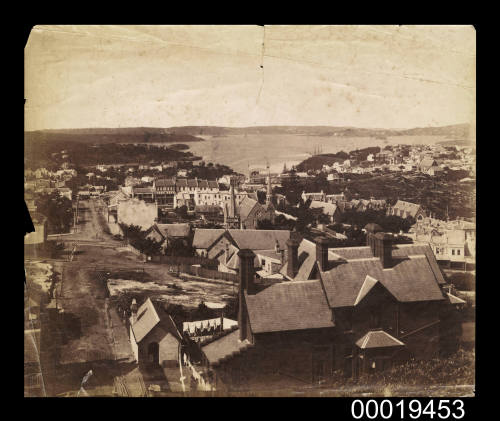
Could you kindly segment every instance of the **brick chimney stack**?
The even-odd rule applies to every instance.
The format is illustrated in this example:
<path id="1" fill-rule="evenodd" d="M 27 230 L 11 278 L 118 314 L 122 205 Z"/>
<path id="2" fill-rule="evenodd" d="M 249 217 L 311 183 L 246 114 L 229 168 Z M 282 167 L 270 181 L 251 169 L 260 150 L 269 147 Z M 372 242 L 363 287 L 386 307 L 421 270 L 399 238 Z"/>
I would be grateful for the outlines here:
<path id="1" fill-rule="evenodd" d="M 299 242 L 296 238 L 291 238 L 286 242 L 287 248 L 288 259 L 287 266 L 287 276 L 292 279 L 297 275 L 298 269 L 298 254 Z"/>
<path id="2" fill-rule="evenodd" d="M 245 299 L 245 290 L 249 296 L 250 295 L 255 293 L 254 277 L 254 261 L 255 255 L 251 249 L 242 249 L 237 253 L 240 260 L 239 287 L 239 300 L 238 323 L 240 335 L 239 336 L 241 341 L 247 339 L 248 335 L 248 327 L 247 322 L 248 316 Z"/>
<path id="3" fill-rule="evenodd" d="M 392 261 L 392 247 L 393 239 L 392 235 L 382 232 L 378 232 L 380 233 L 375 234 L 373 240 L 375 244 L 375 250 L 374 255 L 380 259 L 382 264 L 383 268 L 390 268 Z"/>
<path id="4" fill-rule="evenodd" d="M 319 267 L 321 271 L 326 271 L 328 267 L 328 247 L 329 243 L 328 239 L 327 239 L 323 237 L 320 237 L 316 239 L 316 260 L 318 263 Z"/>

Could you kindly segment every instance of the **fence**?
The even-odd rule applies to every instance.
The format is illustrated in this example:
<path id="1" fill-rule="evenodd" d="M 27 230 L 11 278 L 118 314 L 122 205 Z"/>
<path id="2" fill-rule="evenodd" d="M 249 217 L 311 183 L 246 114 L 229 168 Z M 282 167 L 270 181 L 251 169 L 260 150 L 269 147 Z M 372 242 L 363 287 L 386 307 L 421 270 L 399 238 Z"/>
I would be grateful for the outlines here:
<path id="1" fill-rule="evenodd" d="M 208 269 L 198 266 L 193 266 L 185 264 L 181 264 L 179 268 L 180 271 L 186 273 L 197 276 L 210 279 L 216 279 L 229 281 L 237 284 L 239 278 L 237 274 L 222 272 L 216 270 Z"/>
<path id="2" fill-rule="evenodd" d="M 152 256 L 150 261 L 154 263 L 166 264 L 173 265 L 201 265 L 207 267 L 214 268 L 218 267 L 219 261 L 215 259 L 209 259 L 205 257 L 197 256 L 174 256 L 159 255 L 155 256 Z"/>

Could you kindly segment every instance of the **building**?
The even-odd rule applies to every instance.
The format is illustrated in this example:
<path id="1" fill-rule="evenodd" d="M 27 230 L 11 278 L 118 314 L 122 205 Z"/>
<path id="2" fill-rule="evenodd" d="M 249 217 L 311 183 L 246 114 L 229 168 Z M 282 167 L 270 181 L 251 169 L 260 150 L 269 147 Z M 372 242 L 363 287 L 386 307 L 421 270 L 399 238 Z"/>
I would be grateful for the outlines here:
<path id="1" fill-rule="evenodd" d="M 290 237 L 290 231 L 284 230 L 254 230 L 250 229 L 246 230 L 236 229 L 194 229 L 193 247 L 197 255 L 219 260 L 220 264 L 219 270 L 228 272 L 237 273 L 239 269 L 240 262 L 237 253 L 240 249 L 247 248 L 252 249 L 255 253 L 280 251 L 275 257 L 282 259 L 281 254 L 286 248 L 286 242 Z M 262 261 L 255 257 L 255 268 L 261 268 Z"/>
<path id="2" fill-rule="evenodd" d="M 395 205 L 388 208 L 387 213 L 389 215 L 393 215 L 398 216 L 402 218 L 406 218 L 411 217 L 416 221 L 421 221 L 426 217 L 426 213 L 421 205 L 409 202 L 398 200 Z"/>
<path id="3" fill-rule="evenodd" d="M 336 204 L 312 200 L 309 209 L 314 210 L 320 210 L 324 216 L 325 214 L 329 218 L 329 222 L 334 224 L 341 223 L 342 219 L 342 214 L 339 208 Z"/>
<path id="4" fill-rule="evenodd" d="M 386 369 L 411 357 L 424 360 L 436 357 L 440 350 L 445 314 L 453 307 L 449 295 L 442 292 L 445 280 L 428 246 L 414 245 L 393 245 L 391 236 L 382 232 L 374 225 L 368 228 L 367 246 L 330 249 L 324 238 L 315 243 L 290 239 L 287 243 L 287 257 L 282 273 L 291 280 L 263 286 L 254 275 L 254 253 L 246 248 L 237 252 L 241 262 L 240 274 L 238 329 L 200 346 L 203 355 L 198 364 L 209 372 L 213 387 L 219 390 L 233 390 L 244 389 L 281 375 L 320 385 L 342 372 L 347 376 L 359 377 L 364 374 Z"/>
<path id="5" fill-rule="evenodd" d="M 148 229 L 146 236 L 148 238 L 155 241 L 160 244 L 163 251 L 173 242 L 180 240 L 184 240 L 187 246 L 191 235 L 191 228 L 189 224 L 179 223 L 181 224 L 160 224 L 156 223 Z"/>
<path id="6" fill-rule="evenodd" d="M 158 303 L 153 303 L 149 298 L 138 308 L 134 298 L 132 302 L 131 309 L 132 314 L 129 320 L 129 336 L 132 349 L 135 360 L 141 365 L 145 364 L 150 366 L 175 367 L 179 365 L 179 358 L 182 341 L 182 336 L 176 327 L 172 319 Z"/>

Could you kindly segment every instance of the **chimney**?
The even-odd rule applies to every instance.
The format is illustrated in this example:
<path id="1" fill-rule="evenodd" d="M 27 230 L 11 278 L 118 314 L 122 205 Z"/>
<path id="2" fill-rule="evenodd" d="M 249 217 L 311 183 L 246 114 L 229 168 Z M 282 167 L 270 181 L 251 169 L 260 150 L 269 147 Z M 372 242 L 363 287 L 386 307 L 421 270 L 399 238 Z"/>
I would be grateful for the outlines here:
<path id="1" fill-rule="evenodd" d="M 249 296 L 250 295 L 255 293 L 254 277 L 254 261 L 255 255 L 251 249 L 242 249 L 237 253 L 240 260 L 239 287 L 239 300 L 238 323 L 240 334 L 240 340 L 242 341 L 248 338 L 248 331 L 247 320 L 248 316 L 247 311 L 244 292 L 245 290 Z"/>
<path id="2" fill-rule="evenodd" d="M 135 298 L 133 298 L 130 308 L 131 314 L 131 324 L 134 325 L 137 320 L 137 312 L 138 308 L 137 303 Z"/>
<path id="3" fill-rule="evenodd" d="M 298 269 L 298 253 L 299 241 L 294 238 L 290 238 L 286 243 L 288 251 L 287 276 L 292 279 L 297 275 Z"/>
<path id="4" fill-rule="evenodd" d="M 318 263 L 319 267 L 321 271 L 326 271 L 328 266 L 328 246 L 329 242 L 327 238 L 321 237 L 320 237 L 316 239 L 316 260 Z"/>
<path id="5" fill-rule="evenodd" d="M 373 239 L 374 243 L 374 255 L 379 258 L 382 264 L 383 268 L 387 268 L 391 265 L 392 261 L 392 247 L 393 237 L 389 234 L 380 232 L 375 234 Z"/>

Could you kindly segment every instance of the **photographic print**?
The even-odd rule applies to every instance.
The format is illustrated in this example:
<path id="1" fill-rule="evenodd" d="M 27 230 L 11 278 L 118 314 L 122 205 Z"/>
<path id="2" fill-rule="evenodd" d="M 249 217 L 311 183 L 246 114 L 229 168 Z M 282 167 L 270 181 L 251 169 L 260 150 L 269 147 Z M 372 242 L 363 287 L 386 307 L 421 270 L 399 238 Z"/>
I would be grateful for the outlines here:
<path id="1" fill-rule="evenodd" d="M 24 397 L 466 397 L 475 395 L 476 111 L 476 31 L 472 25 L 239 25 L 229 26 L 34 25 L 25 46 L 24 198 L 32 223 L 24 238 Z"/>

